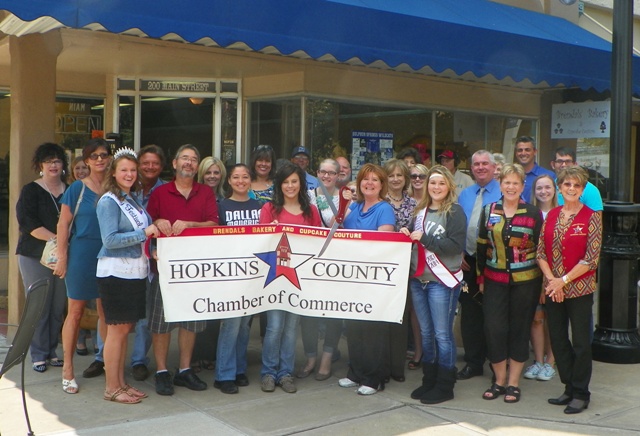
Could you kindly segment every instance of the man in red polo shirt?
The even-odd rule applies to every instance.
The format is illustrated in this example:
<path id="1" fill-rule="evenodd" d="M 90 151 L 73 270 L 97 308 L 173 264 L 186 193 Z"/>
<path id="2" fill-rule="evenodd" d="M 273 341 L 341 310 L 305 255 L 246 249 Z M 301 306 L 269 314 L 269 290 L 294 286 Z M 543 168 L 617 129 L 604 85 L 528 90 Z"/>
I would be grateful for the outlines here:
<path id="1" fill-rule="evenodd" d="M 176 173 L 174 180 L 155 189 L 149 199 L 147 210 L 159 230 L 166 235 L 180 235 L 185 228 L 216 226 L 218 221 L 218 211 L 214 192 L 208 186 L 195 182 L 200 157 L 197 149 L 193 145 L 187 144 L 179 148 L 173 161 L 173 167 Z M 173 385 L 186 387 L 192 390 L 200 391 L 207 389 L 207 384 L 198 378 L 191 368 L 190 364 L 195 342 L 196 333 L 203 331 L 205 327 L 205 321 L 196 321 L 169 323 L 165 322 L 163 302 L 156 276 L 151 290 L 149 328 L 152 334 L 152 340 L 157 367 L 155 378 L 157 393 L 161 395 L 172 395 L 174 391 Z M 171 330 L 179 326 L 179 369 L 173 378 L 167 367 L 166 361 L 171 337 Z"/>

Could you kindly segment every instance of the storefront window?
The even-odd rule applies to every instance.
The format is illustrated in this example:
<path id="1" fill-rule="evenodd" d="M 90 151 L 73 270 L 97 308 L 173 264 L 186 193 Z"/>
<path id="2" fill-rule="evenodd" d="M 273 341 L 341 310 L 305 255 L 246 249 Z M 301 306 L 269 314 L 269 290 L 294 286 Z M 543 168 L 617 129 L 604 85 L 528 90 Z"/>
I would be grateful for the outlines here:
<path id="1" fill-rule="evenodd" d="M 213 147 L 213 121 L 214 99 L 208 98 L 194 99 L 182 98 L 142 97 L 140 140 L 141 147 L 148 144 L 155 144 L 161 146 L 164 150 L 168 159 L 172 159 L 177 149 L 184 144 L 193 144 L 199 150 L 201 157 L 211 156 Z"/>
<path id="2" fill-rule="evenodd" d="M 171 160 L 179 147 L 184 144 L 192 144 L 199 150 L 201 157 L 212 156 L 221 157 L 228 166 L 236 163 L 238 142 L 238 121 L 240 114 L 238 103 L 239 86 L 238 82 L 224 82 L 213 80 L 134 79 L 118 78 L 118 128 L 123 144 L 131 146 L 137 149 L 149 144 L 156 144 L 164 150 L 168 161 L 163 177 L 171 177 Z"/>
<path id="3" fill-rule="evenodd" d="M 311 166 L 314 170 L 320 161 L 326 157 L 349 156 L 355 171 L 365 162 L 382 164 L 402 149 L 413 146 L 437 155 L 447 148 L 456 151 L 460 158 L 462 171 L 470 169 L 470 157 L 476 151 L 482 149 L 505 154 L 508 161 L 513 161 L 514 140 L 521 135 L 536 136 L 537 125 L 535 120 L 460 112 L 434 111 L 430 109 L 368 103 L 357 103 L 315 98 L 304 98 L 302 101 L 297 99 L 251 102 L 249 118 L 250 132 L 249 145 L 251 149 L 260 143 L 274 146 L 277 157 L 288 159 L 291 148 L 299 144 L 298 114 L 303 100 L 304 104 L 304 144 L 312 154 Z M 435 136 L 435 146 L 431 145 Z"/>
<path id="4" fill-rule="evenodd" d="M 87 141 L 93 137 L 104 137 L 104 103 L 103 99 L 84 98 L 74 97 L 56 97 L 56 118 L 55 141 L 70 152 L 70 158 L 81 155 L 82 148 L 86 145 Z"/>
<path id="5" fill-rule="evenodd" d="M 293 148 L 300 145 L 310 146 L 307 144 L 301 144 L 301 98 L 284 100 L 251 102 L 250 107 L 249 123 L 250 127 L 249 146 L 250 151 L 258 145 L 272 145 L 277 157 L 289 159 Z"/>

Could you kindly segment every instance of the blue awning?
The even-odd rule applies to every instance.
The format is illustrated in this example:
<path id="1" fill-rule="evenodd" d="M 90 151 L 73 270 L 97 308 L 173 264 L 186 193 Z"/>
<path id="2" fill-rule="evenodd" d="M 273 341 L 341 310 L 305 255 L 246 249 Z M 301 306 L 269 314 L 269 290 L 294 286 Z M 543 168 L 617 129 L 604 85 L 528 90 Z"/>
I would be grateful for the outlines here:
<path id="1" fill-rule="evenodd" d="M 111 33 L 124 33 L 136 28 L 152 39 L 176 34 L 189 43 L 211 38 L 220 47 L 237 48 L 344 63 L 355 63 L 404 71 L 463 76 L 471 74 L 477 78 L 490 77 L 540 85 L 574 87 L 603 91 L 610 88 L 611 44 L 566 20 L 484 0 L 194 0 L 188 1 L 166 0 L 3 0 L 0 7 L 27 22 L 47 15 L 70 28 L 94 28 L 97 23 Z M 634 57 L 634 94 L 640 95 L 640 58 Z"/>

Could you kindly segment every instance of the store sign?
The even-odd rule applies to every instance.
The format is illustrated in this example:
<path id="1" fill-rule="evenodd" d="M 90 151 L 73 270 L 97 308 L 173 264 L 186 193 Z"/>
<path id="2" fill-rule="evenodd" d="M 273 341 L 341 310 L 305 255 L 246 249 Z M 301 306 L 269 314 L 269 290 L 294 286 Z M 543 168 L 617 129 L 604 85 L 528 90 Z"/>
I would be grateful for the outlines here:
<path id="1" fill-rule="evenodd" d="M 91 134 L 92 131 L 98 130 L 102 130 L 102 116 L 92 114 L 91 109 L 91 104 L 83 102 L 56 102 L 56 128 L 55 132 L 58 134 Z"/>
<path id="2" fill-rule="evenodd" d="M 575 103 L 557 104 L 552 106 L 551 129 L 551 139 L 557 139 L 598 138 L 610 138 L 610 118 L 611 112 L 610 101 L 595 102 Z"/>
<path id="3" fill-rule="evenodd" d="M 218 319 L 245 316 L 276 309 L 307 316 L 392 322 L 401 323 L 405 306 L 409 273 L 411 242 L 409 238 L 398 232 L 340 230 L 334 233 L 330 244 L 322 256 L 318 255 L 329 233 L 329 229 L 303 226 L 283 225 L 255 225 L 187 229 L 179 236 L 158 238 L 158 270 L 166 320 L 171 322 L 193 320 Z"/>
<path id="4" fill-rule="evenodd" d="M 216 82 L 203 82 L 185 81 L 163 80 L 140 80 L 140 91 L 167 92 L 210 93 L 216 91 Z"/>

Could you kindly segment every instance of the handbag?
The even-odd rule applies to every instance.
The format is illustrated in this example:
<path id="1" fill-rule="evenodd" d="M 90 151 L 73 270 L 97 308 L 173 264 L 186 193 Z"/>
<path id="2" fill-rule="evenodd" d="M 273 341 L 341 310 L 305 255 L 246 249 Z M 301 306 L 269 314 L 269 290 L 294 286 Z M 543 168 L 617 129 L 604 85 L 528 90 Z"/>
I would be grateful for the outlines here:
<path id="1" fill-rule="evenodd" d="M 96 330 L 98 321 L 98 313 L 96 309 L 92 309 L 85 306 L 83 313 L 80 320 L 79 327 L 81 329 L 92 330 Z"/>
<path id="2" fill-rule="evenodd" d="M 57 252 L 58 245 L 57 244 L 57 237 L 54 237 L 46 242 L 45 247 L 41 256 L 40 263 L 44 266 L 52 270 L 54 270 L 57 264 L 58 259 Z M 81 202 L 82 200 L 85 188 L 85 185 L 83 184 L 79 198 L 75 208 L 69 228 L 69 233 L 70 233 Z M 50 192 L 49 192 L 54 202 L 55 204 L 55 200 Z M 56 209 L 58 208 L 56 202 Z"/>

